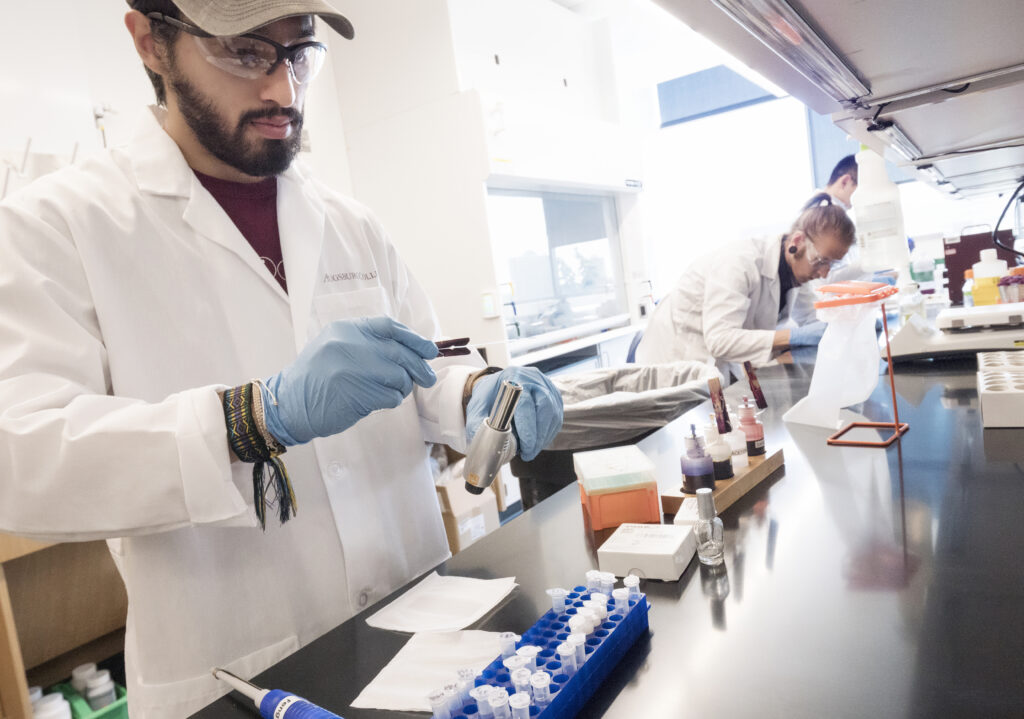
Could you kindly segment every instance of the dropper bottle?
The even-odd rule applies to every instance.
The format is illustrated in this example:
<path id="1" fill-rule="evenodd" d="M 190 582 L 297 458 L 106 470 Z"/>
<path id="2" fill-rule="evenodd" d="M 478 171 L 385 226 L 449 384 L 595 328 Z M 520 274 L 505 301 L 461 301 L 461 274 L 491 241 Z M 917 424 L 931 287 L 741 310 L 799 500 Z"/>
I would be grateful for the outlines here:
<path id="1" fill-rule="evenodd" d="M 709 424 L 704 427 L 704 434 L 708 453 L 711 457 L 713 465 L 713 472 L 715 481 L 731 479 L 734 475 L 731 449 L 719 433 L 715 415 L 711 412 Z"/>
<path id="2" fill-rule="evenodd" d="M 697 545 L 698 558 L 703 564 L 712 566 L 721 564 L 724 560 L 724 527 L 722 521 L 717 515 L 712 492 L 708 489 L 702 488 L 697 491 L 698 511 L 698 520 L 693 529 Z"/>
<path id="3" fill-rule="evenodd" d="M 714 488 L 714 474 L 712 458 L 705 451 L 703 439 L 697 436 L 695 425 L 691 424 L 691 435 L 684 438 L 685 452 L 680 459 L 683 481 L 682 492 L 691 494 L 701 487 Z"/>
<path id="4" fill-rule="evenodd" d="M 747 453 L 749 457 L 756 457 L 765 455 L 764 430 L 763 426 L 756 416 L 756 405 L 745 396 L 739 408 L 740 422 L 740 428 L 746 436 L 747 444 Z"/>

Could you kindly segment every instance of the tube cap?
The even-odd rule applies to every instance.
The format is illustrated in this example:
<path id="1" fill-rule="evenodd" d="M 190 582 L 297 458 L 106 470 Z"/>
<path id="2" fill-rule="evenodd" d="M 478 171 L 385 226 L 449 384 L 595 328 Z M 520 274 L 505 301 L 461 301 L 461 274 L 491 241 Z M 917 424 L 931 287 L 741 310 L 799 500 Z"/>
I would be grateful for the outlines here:
<path id="1" fill-rule="evenodd" d="M 714 518 L 717 514 L 715 506 L 713 494 L 710 488 L 704 487 L 698 489 L 696 493 L 698 502 L 698 515 L 701 520 L 709 520 Z"/>

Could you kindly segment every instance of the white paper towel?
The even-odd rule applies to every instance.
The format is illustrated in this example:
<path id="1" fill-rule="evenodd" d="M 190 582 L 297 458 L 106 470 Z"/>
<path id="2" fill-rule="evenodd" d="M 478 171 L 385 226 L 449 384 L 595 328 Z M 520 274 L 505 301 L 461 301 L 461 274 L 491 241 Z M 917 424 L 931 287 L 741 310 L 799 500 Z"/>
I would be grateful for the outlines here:
<path id="1" fill-rule="evenodd" d="M 465 628 L 486 614 L 516 587 L 515 577 L 486 580 L 453 576 L 440 576 L 434 571 L 422 581 L 390 604 L 367 618 L 367 624 L 379 628 L 413 633 L 420 632 L 449 632 Z"/>
<path id="2" fill-rule="evenodd" d="M 498 633 L 475 630 L 450 632 L 436 632 L 413 635 L 407 643 L 364 689 L 352 703 L 351 707 L 403 711 L 432 711 L 427 697 L 430 693 L 456 681 L 458 669 L 469 668 L 479 673 L 500 654 Z"/>

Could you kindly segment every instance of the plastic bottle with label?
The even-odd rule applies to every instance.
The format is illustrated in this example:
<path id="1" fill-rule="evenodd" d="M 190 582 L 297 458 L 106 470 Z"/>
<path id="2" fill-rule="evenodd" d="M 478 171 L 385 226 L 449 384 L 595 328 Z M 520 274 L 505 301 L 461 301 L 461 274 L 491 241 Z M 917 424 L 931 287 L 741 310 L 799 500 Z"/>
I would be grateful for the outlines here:
<path id="1" fill-rule="evenodd" d="M 897 270 L 899 274 L 898 281 L 905 281 L 905 277 L 909 272 L 909 252 L 904 227 L 899 189 L 888 175 L 884 159 L 874 151 L 863 145 L 856 155 L 858 170 L 858 185 L 851 198 L 857 233 L 857 240 L 861 266 L 867 271 Z"/>
<path id="2" fill-rule="evenodd" d="M 998 259 L 996 249 L 985 249 L 980 251 L 980 260 L 972 265 L 974 284 L 972 295 L 975 306 L 998 304 L 1000 299 L 998 288 L 998 280 L 1008 272 L 1008 266 L 1006 261 Z"/>

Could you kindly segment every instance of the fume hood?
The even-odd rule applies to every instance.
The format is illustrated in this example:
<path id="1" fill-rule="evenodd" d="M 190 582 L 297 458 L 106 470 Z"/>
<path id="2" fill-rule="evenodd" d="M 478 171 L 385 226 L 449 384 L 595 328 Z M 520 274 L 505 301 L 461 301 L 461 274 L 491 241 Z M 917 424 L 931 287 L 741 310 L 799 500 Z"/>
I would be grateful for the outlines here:
<path id="1" fill-rule="evenodd" d="M 977 2 L 918 2 L 911 0 L 655 0 L 681 20 L 821 114 L 830 114 L 834 123 L 856 139 L 916 173 L 916 178 L 949 193 L 962 196 L 998 192 L 1014 187 L 1024 176 L 1024 15 L 1019 0 L 981 0 Z"/>

